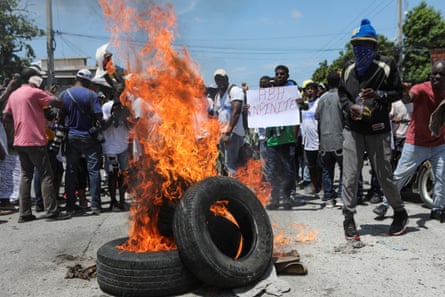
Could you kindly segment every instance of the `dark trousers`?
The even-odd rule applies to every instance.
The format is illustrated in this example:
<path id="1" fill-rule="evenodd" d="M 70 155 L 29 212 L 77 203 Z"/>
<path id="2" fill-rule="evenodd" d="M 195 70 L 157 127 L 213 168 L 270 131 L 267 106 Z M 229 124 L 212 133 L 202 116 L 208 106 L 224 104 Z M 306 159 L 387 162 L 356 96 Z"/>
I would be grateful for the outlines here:
<path id="1" fill-rule="evenodd" d="M 32 214 L 31 187 L 35 168 L 40 176 L 41 184 L 41 188 L 44 206 L 44 207 L 49 215 L 57 211 L 57 205 L 56 192 L 54 187 L 53 174 L 49 157 L 48 155 L 47 146 L 16 146 L 15 148 L 19 155 L 22 172 L 19 189 L 19 207 L 20 216 L 27 216 Z"/>

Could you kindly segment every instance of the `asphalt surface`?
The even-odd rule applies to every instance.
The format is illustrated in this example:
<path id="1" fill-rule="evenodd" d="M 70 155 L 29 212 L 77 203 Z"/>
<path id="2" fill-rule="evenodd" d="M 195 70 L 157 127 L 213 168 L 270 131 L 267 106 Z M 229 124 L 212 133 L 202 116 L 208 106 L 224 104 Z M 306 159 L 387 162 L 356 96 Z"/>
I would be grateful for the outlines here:
<path id="1" fill-rule="evenodd" d="M 308 275 L 280 275 L 279 279 L 286 282 L 291 290 L 282 296 L 443 296 L 443 278 L 445 274 L 445 224 L 429 220 L 429 212 L 415 196 L 405 197 L 407 210 L 410 217 L 408 233 L 400 237 L 391 237 L 386 234 L 392 219 L 390 210 L 384 220 L 378 222 L 372 212 L 373 204 L 359 206 L 356 221 L 364 244 L 364 248 L 356 249 L 346 243 L 343 237 L 341 210 L 337 209 L 326 209 L 320 198 L 306 194 L 307 205 L 288 210 L 268 211 L 276 234 L 283 234 L 289 240 L 279 248 L 283 250 L 296 249 L 301 256 L 301 260 L 307 267 Z M 18 212 L 0 217 L 0 252 L 1 256 L 0 296 L 66 297 L 71 296 L 109 296 L 100 289 L 96 279 L 66 278 L 70 268 L 79 263 L 83 269 L 95 265 L 96 252 L 105 243 L 128 235 L 128 220 L 129 212 L 104 212 L 97 216 L 81 216 L 63 221 L 47 221 L 43 219 L 21 224 L 17 223 Z M 195 296 L 234 296 L 231 292 L 202 289 L 183 295 L 188 297 Z"/>

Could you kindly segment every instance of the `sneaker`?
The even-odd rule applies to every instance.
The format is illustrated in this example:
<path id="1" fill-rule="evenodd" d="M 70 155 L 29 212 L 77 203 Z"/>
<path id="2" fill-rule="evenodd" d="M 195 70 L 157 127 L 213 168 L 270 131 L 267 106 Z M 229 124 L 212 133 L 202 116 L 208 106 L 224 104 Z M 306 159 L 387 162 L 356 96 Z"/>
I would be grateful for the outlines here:
<path id="1" fill-rule="evenodd" d="M 407 229 L 408 215 L 405 209 L 402 209 L 402 210 L 394 212 L 393 221 L 391 225 L 390 224 L 389 235 L 392 236 L 397 236 L 401 235 L 405 233 Z"/>
<path id="2" fill-rule="evenodd" d="M 335 204 L 333 199 L 328 199 L 330 200 L 326 200 L 325 205 L 326 208 L 334 208 Z"/>
<path id="3" fill-rule="evenodd" d="M 335 204 L 337 208 L 341 209 L 345 206 L 344 205 L 343 199 L 339 198 L 338 199 L 337 197 L 336 202 Z"/>
<path id="4" fill-rule="evenodd" d="M 67 206 L 66 208 L 66 212 L 72 216 L 79 215 L 79 214 L 83 214 L 85 213 L 85 209 L 83 209 L 77 205 L 73 205 L 75 206 Z"/>
<path id="5" fill-rule="evenodd" d="M 373 209 L 373 211 L 379 218 L 383 218 L 385 216 L 388 209 L 388 206 L 384 204 L 381 204 L 379 205 Z"/>
<path id="6" fill-rule="evenodd" d="M 304 206 L 306 203 L 304 199 L 305 198 L 295 198 L 295 196 L 292 200 L 292 206 L 296 206 L 296 207 L 300 206 Z"/>
<path id="7" fill-rule="evenodd" d="M 35 220 L 37 219 L 36 216 L 31 214 L 31 215 L 24 216 L 20 216 L 18 220 L 18 223 L 23 223 Z"/>
<path id="8" fill-rule="evenodd" d="M 110 207 L 109 208 L 110 211 L 113 212 L 121 212 L 125 210 L 123 205 L 120 205 L 122 204 L 115 202 L 117 203 L 112 203 Z"/>
<path id="9" fill-rule="evenodd" d="M 445 211 L 443 210 L 432 210 L 430 215 L 430 219 L 433 219 L 438 220 L 442 223 L 445 223 Z"/>
<path id="10" fill-rule="evenodd" d="M 40 218 L 43 218 L 51 220 L 64 220 L 71 219 L 71 215 L 69 213 L 65 212 L 55 211 L 56 212 L 45 214 L 47 215 L 44 215 Z"/>
<path id="11" fill-rule="evenodd" d="M 99 208 L 95 207 L 91 207 L 91 209 L 90 214 L 93 215 L 98 215 L 102 212 L 101 211 Z"/>
<path id="12" fill-rule="evenodd" d="M 377 194 L 373 194 L 371 198 L 369 200 L 370 203 L 374 204 L 378 204 L 378 203 L 382 202 L 382 198 L 381 195 Z"/>
<path id="13" fill-rule="evenodd" d="M 35 211 L 38 212 L 43 212 L 44 210 L 44 206 L 39 204 L 38 203 L 35 207 Z"/>
<path id="14" fill-rule="evenodd" d="M 351 218 L 345 218 L 344 222 L 343 223 L 345 235 L 346 240 L 356 241 L 360 241 L 360 236 L 356 228 L 355 222 L 353 217 L 349 217 Z"/>

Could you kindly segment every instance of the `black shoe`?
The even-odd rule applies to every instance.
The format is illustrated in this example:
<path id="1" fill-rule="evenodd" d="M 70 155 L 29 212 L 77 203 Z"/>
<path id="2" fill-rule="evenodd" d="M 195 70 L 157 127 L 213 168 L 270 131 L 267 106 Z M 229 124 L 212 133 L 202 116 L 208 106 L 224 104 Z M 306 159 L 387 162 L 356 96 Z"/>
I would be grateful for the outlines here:
<path id="1" fill-rule="evenodd" d="M 432 210 L 430 215 L 430 219 L 433 219 L 438 220 L 442 223 L 445 223 L 445 211 L 443 210 Z"/>
<path id="2" fill-rule="evenodd" d="M 345 218 L 343 223 L 345 235 L 346 240 L 359 241 L 360 241 L 360 236 L 356 228 L 355 222 L 353 217 L 347 217 L 349 218 Z"/>
<path id="3" fill-rule="evenodd" d="M 37 212 L 43 212 L 44 210 L 44 206 L 42 205 L 36 205 L 35 210 Z"/>
<path id="4" fill-rule="evenodd" d="M 20 216 L 18 220 L 18 223 L 23 223 L 35 220 L 37 219 L 36 216 L 35 216 L 31 214 L 31 215 L 24 216 Z"/>
<path id="5" fill-rule="evenodd" d="M 403 210 L 396 211 L 394 212 L 393 221 L 391 225 L 390 224 L 389 235 L 392 236 L 397 236 L 401 235 L 405 233 L 407 229 L 408 215 L 405 209 L 401 209 Z"/>
<path id="6" fill-rule="evenodd" d="M 109 211 L 114 212 L 121 212 L 125 210 L 124 206 L 122 204 L 115 202 L 116 203 L 112 203 L 109 208 Z"/>
<path id="7" fill-rule="evenodd" d="M 372 194 L 374 195 L 370 198 L 369 202 L 373 204 L 377 204 L 381 202 L 382 202 L 382 198 L 381 195 L 377 194 Z"/>
<path id="8" fill-rule="evenodd" d="M 45 214 L 40 218 L 43 218 L 51 220 L 62 220 L 71 219 L 71 215 L 70 214 L 65 212 L 56 211 L 54 212 Z"/>
<path id="9" fill-rule="evenodd" d="M 77 205 L 73 205 L 75 206 L 68 206 L 66 207 L 66 211 L 69 215 L 73 216 L 76 215 L 83 214 L 85 213 L 85 209 L 83 209 Z"/>
<path id="10" fill-rule="evenodd" d="M 91 207 L 91 211 L 88 213 L 91 215 L 100 215 L 101 211 L 101 209 L 96 207 Z"/>
<path id="11" fill-rule="evenodd" d="M 388 208 L 389 207 L 384 204 L 380 204 L 380 205 L 374 208 L 373 211 L 379 218 L 383 218 L 386 215 Z"/>
<path id="12" fill-rule="evenodd" d="M 272 204 L 268 204 L 266 207 L 267 210 L 277 210 L 279 206 L 278 205 L 278 204 L 273 203 L 275 204 L 270 203 Z"/>

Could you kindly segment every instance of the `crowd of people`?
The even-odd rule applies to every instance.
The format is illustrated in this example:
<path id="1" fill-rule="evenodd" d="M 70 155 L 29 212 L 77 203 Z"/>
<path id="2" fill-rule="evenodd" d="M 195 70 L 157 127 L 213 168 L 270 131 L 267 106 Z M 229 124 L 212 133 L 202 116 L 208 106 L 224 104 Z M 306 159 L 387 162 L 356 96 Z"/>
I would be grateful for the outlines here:
<path id="1" fill-rule="evenodd" d="M 430 160 L 434 175 L 434 204 L 429 217 L 445 223 L 445 202 L 443 196 L 445 141 L 443 127 L 436 128 L 435 133 L 431 132 L 430 118 L 445 96 L 445 61 L 439 60 L 432 65 L 432 72 L 428 81 L 414 86 L 402 82 L 395 61 L 391 58 L 377 53 L 377 34 L 368 19 L 363 19 L 359 28 L 354 31 L 350 40 L 355 58 L 347 63 L 341 71 L 329 73 L 326 78 L 327 85 L 308 80 L 304 82 L 295 99 L 299 107 L 300 123 L 296 125 L 258 128 L 245 130 L 245 134 L 254 132 L 258 141 L 255 145 L 263 164 L 263 179 L 271 184 L 271 196 L 266 206 L 267 210 L 286 209 L 306 204 L 303 197 L 296 194 L 297 181 L 301 181 L 301 188 L 306 188 L 306 193 L 317 194 L 322 193 L 326 208 L 338 207 L 343 210 L 344 220 L 343 224 L 346 240 L 361 241 L 354 217 L 357 211 L 356 207 L 368 199 L 371 203 L 380 204 L 373 211 L 382 218 L 390 206 L 394 212 L 388 234 L 395 236 L 404 234 L 407 229 L 408 215 L 401 197 L 401 189 L 423 161 Z M 220 152 L 224 163 L 233 177 L 240 163 L 233 160 L 240 155 L 243 133 L 232 132 L 235 122 L 241 123 L 242 111 L 248 111 L 250 106 L 244 102 L 240 87 L 232 93 L 227 72 L 219 68 L 214 74 L 217 95 L 210 98 L 209 114 L 225 116 L 220 120 L 222 129 Z M 275 76 L 262 75 L 259 80 L 259 89 L 297 85 L 289 76 L 289 68 L 279 64 L 275 69 Z M 366 157 L 371 165 L 371 186 L 365 198 L 363 191 L 363 164 Z M 340 171 L 339 186 L 335 186 L 334 180 L 336 165 Z M 435 113 L 443 118 L 443 113 Z M 231 146 L 230 154 L 227 148 Z"/>
<path id="2" fill-rule="evenodd" d="M 218 143 L 218 174 L 237 178 L 237 171 L 243 163 L 241 159 L 243 147 L 253 139 L 262 165 L 263 180 L 271 184 L 271 196 L 266 207 L 269 211 L 281 208 L 288 210 L 306 204 L 304 197 L 297 194 L 297 187 L 305 188 L 307 193 L 321 195 L 326 208 L 340 207 L 344 216 L 343 224 L 346 240 L 361 241 L 354 218 L 359 204 L 363 202 L 363 180 L 362 173 L 364 158 L 368 159 L 372 168 L 372 187 L 367 196 L 373 204 L 383 202 L 373 211 L 382 217 L 391 206 L 394 214 L 388 234 L 396 236 L 406 233 L 408 217 L 400 192 L 407 180 L 422 162 L 428 159 L 432 165 L 434 176 L 434 203 L 430 218 L 445 222 L 444 173 L 445 139 L 442 128 L 431 133 L 430 117 L 445 97 L 445 61 L 439 60 L 433 64 L 429 81 L 414 86 L 402 83 L 394 59 L 377 53 L 377 35 L 369 20 L 364 19 L 351 38 L 354 59 L 346 63 L 342 70 L 329 73 L 326 78 L 327 85 L 307 80 L 300 87 L 290 77 L 289 67 L 282 65 L 275 66 L 273 76 L 263 75 L 259 80 L 258 89 L 285 87 L 295 88 L 295 99 L 300 120 L 298 124 L 281 126 L 269 125 L 249 130 L 248 86 L 230 84 L 228 72 L 218 68 L 213 75 L 216 87 L 208 92 L 208 114 L 219 121 L 221 134 Z M 31 184 L 34 179 L 35 211 L 46 211 L 44 217 L 50 219 L 68 219 L 74 214 L 86 212 L 97 215 L 103 210 L 101 198 L 101 170 L 105 170 L 110 199 L 110 210 L 126 210 L 125 194 L 126 190 L 125 178 L 129 169 L 129 135 L 137 117 L 119 102 L 123 88 L 118 74 L 102 73 L 101 82 L 95 82 L 89 69 L 81 69 L 77 72 L 75 85 L 56 95 L 42 89 L 42 73 L 36 66 L 28 67 L 5 83 L 1 95 L 2 119 L 0 129 L 0 199 L 2 208 L 10 206 L 12 196 L 19 200 L 19 223 L 36 220 L 32 211 Z M 65 171 L 64 190 L 66 201 L 64 209 L 60 208 L 58 201 L 61 182 L 58 177 Z M 105 69 L 112 54 L 106 53 L 102 62 Z M 334 183 L 337 166 L 340 174 L 338 186 Z M 86 199 L 85 190 L 88 186 L 91 202 Z M 66 162 L 62 165 L 61 148 Z"/>
<path id="3" fill-rule="evenodd" d="M 15 209 L 15 204 L 19 205 L 19 224 L 37 219 L 31 206 L 35 205 L 35 212 L 47 212 L 41 217 L 51 220 L 69 219 L 74 215 L 86 214 L 97 215 L 104 210 L 101 199 L 103 190 L 102 183 L 105 178 L 110 199 L 109 210 L 114 211 L 128 210 L 125 195 L 127 187 L 124 181 L 129 169 L 129 147 L 130 131 L 134 123 L 129 109 L 121 104 L 119 96 L 123 90 L 115 80 L 100 79 L 94 83 L 92 73 L 87 69 L 81 69 L 77 72 L 73 86 L 57 94 L 43 88 L 43 73 L 36 65 L 24 68 L 20 75 L 15 76 L 8 82 L 2 94 L 2 105 L 0 170 L 1 176 L 0 198 L 3 214 L 7 214 Z M 60 193 L 63 173 L 65 173 L 63 193 Z M 91 197 L 90 201 L 86 198 L 87 188 Z M 30 189 L 34 183 L 34 196 Z M 107 174 L 102 177 L 102 170 Z M 119 202 L 116 196 L 116 191 L 119 196 Z"/>

